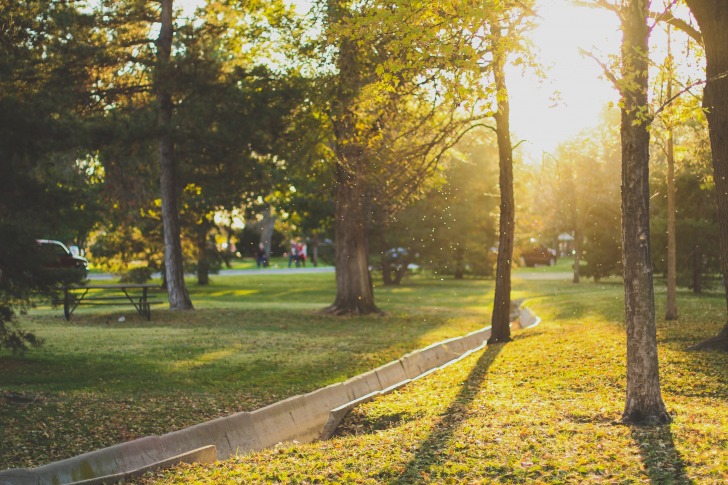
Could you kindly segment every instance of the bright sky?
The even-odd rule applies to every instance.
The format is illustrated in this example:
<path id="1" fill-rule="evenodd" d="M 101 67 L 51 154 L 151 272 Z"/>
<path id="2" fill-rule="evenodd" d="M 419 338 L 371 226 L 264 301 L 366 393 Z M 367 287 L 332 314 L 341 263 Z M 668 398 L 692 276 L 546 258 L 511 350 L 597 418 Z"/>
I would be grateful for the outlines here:
<path id="1" fill-rule="evenodd" d="M 599 9 L 574 6 L 570 0 L 537 0 L 541 19 L 539 27 L 532 33 L 534 43 L 540 51 L 539 59 L 547 68 L 547 79 L 540 80 L 530 73 L 523 75 L 520 69 L 511 69 L 507 79 L 511 96 L 511 127 L 514 134 L 514 144 L 521 140 L 528 140 L 519 147 L 523 156 L 540 159 L 542 151 L 552 152 L 560 142 L 586 128 L 596 125 L 601 111 L 611 101 L 616 102 L 618 98 L 616 92 L 608 81 L 603 78 L 601 69 L 593 59 L 583 57 L 579 52 L 579 48 L 597 52 L 600 58 L 618 51 L 621 40 L 618 21 L 612 13 Z M 175 4 L 191 11 L 197 5 L 201 4 L 203 0 L 177 0 Z M 310 0 L 289 0 L 298 6 L 301 12 L 307 12 Z M 595 51 L 594 46 L 600 46 L 600 51 Z"/>
<path id="2" fill-rule="evenodd" d="M 523 75 L 521 69 L 511 69 L 507 79 L 511 102 L 511 127 L 514 143 L 525 139 L 521 155 L 539 159 L 543 151 L 553 152 L 559 143 L 585 129 L 597 125 L 601 111 L 611 101 L 616 103 L 618 95 L 610 82 L 603 78 L 601 67 L 593 59 L 580 55 L 579 48 L 593 52 L 600 58 L 619 51 L 621 36 L 618 20 L 614 14 L 600 9 L 574 6 L 569 0 L 539 0 L 540 24 L 532 34 L 533 41 L 540 52 L 539 58 L 547 70 L 545 80 L 540 80 L 530 73 Z"/>

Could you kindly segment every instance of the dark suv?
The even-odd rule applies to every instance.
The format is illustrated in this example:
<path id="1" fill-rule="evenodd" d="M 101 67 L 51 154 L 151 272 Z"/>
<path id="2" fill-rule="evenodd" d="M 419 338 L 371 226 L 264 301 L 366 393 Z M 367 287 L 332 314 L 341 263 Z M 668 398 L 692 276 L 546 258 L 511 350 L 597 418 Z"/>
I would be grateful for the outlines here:
<path id="1" fill-rule="evenodd" d="M 88 261 L 84 258 L 79 256 L 73 255 L 69 249 L 60 241 L 43 239 L 37 241 L 41 249 L 41 256 L 43 260 L 43 265 L 49 269 L 72 270 L 79 272 L 82 276 L 86 276 L 88 272 Z"/>
<path id="2" fill-rule="evenodd" d="M 532 267 L 538 265 L 544 265 L 553 266 L 557 260 L 557 254 L 556 250 L 544 246 L 540 244 L 532 244 L 521 252 L 521 259 L 523 264 L 528 267 Z"/>

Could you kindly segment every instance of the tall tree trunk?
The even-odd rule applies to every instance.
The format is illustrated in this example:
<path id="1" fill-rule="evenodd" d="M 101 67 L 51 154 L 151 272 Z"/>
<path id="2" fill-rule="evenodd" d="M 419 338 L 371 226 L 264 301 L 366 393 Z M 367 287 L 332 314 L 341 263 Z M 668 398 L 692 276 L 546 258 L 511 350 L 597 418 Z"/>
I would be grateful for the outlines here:
<path id="1" fill-rule="evenodd" d="M 345 153 L 346 167 L 340 165 L 337 169 L 337 185 L 335 216 L 336 279 L 337 293 L 334 303 L 326 308 L 325 312 L 340 315 L 362 315 L 382 312 L 375 306 L 372 282 L 368 267 L 367 214 L 367 203 L 364 183 L 361 179 L 358 168 L 361 161 L 356 159 L 361 155 L 356 153 L 356 147 L 348 146 L 340 151 Z"/>
<path id="2" fill-rule="evenodd" d="M 496 25 L 492 29 L 494 40 L 493 69 L 496 88 L 497 106 L 497 112 L 494 116 L 496 124 L 500 171 L 499 179 L 501 202 L 500 200 L 499 245 L 497 261 L 494 303 L 491 324 L 491 336 L 488 343 L 505 342 L 510 341 L 510 312 L 512 253 L 513 255 L 515 213 L 514 202 L 512 148 L 509 123 L 509 103 L 505 72 L 505 59 L 500 34 L 500 26 Z"/>
<path id="3" fill-rule="evenodd" d="M 157 46 L 157 77 L 156 81 L 157 99 L 159 105 L 158 120 L 160 131 L 159 147 L 160 157 L 160 182 L 162 205 L 162 214 L 165 249 L 165 265 L 168 299 L 171 310 L 191 310 L 193 307 L 185 285 L 182 250 L 180 236 L 180 226 L 176 182 L 174 151 L 174 142 L 172 136 L 172 119 L 173 105 L 170 91 L 171 71 L 170 60 L 173 35 L 173 0 L 161 0 L 161 26 Z"/>
<path id="4" fill-rule="evenodd" d="M 336 172 L 335 243 L 336 279 L 337 291 L 335 301 L 323 311 L 338 315 L 361 315 L 382 312 L 375 306 L 372 280 L 368 267 L 368 241 L 367 228 L 369 220 L 366 177 L 369 166 L 366 150 L 357 127 L 357 115 L 353 108 L 359 95 L 359 91 L 365 83 L 358 57 L 358 43 L 343 37 L 340 41 L 337 61 L 338 75 L 337 90 L 332 101 L 332 121 L 335 138 Z M 327 5 L 330 21 L 336 23 L 348 15 L 347 8 L 341 0 L 328 0 Z"/>
<path id="5" fill-rule="evenodd" d="M 667 222 L 667 290 L 665 319 L 669 321 L 678 320 L 677 296 L 676 253 L 676 215 L 675 172 L 674 132 L 671 118 L 667 124 L 667 147 L 666 154 L 668 170 L 667 177 L 667 209 L 668 213 Z M 667 100 L 672 99 L 673 85 L 673 63 L 670 31 L 668 25 L 668 50 L 667 65 L 668 73 L 666 95 Z"/>
<path id="6" fill-rule="evenodd" d="M 572 283 L 580 283 L 580 271 L 581 249 L 581 227 L 578 223 L 575 227 L 574 234 L 574 261 L 573 276 Z"/>
<path id="7" fill-rule="evenodd" d="M 668 212 L 667 225 L 667 291 L 665 319 L 669 321 L 678 320 L 677 297 L 676 254 L 676 228 L 675 173 L 674 140 L 672 126 L 668 127 L 667 152 L 667 163 L 668 167 L 667 182 L 667 208 Z M 671 93 L 671 79 L 668 83 L 668 99 L 672 97 Z"/>
<path id="8" fill-rule="evenodd" d="M 648 47 L 649 29 L 647 24 L 648 0 L 630 0 L 625 6 L 622 16 L 623 28 L 622 63 L 622 105 L 621 130 L 622 162 L 622 230 L 625 306 L 627 338 L 627 381 L 626 404 L 622 419 L 626 423 L 656 424 L 669 422 L 671 418 L 667 413 L 661 396 L 657 348 L 652 268 L 650 250 L 649 215 L 649 141 L 648 120 L 640 116 L 647 104 L 648 77 Z"/>
<path id="9" fill-rule="evenodd" d="M 687 0 L 687 3 L 696 19 L 702 32 L 706 58 L 706 74 L 708 81 L 705 87 L 703 103 L 706 109 L 712 153 L 720 235 L 721 269 L 725 293 L 726 307 L 728 312 L 728 135 L 728 76 L 728 10 L 723 0 Z M 718 335 L 695 346 L 694 349 L 713 348 L 728 351 L 728 320 Z"/>

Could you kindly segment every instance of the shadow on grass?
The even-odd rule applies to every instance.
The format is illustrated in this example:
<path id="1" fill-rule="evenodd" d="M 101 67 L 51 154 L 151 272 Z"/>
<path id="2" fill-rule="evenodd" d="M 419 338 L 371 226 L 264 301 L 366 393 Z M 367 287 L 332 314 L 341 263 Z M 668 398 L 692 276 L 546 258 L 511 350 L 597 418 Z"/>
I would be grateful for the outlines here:
<path id="1" fill-rule="evenodd" d="M 652 484 L 691 484 L 695 482 L 686 475 L 685 463 L 680 453 L 675 447 L 672 431 L 669 425 L 655 427 L 631 426 L 631 433 L 635 442 L 640 448 L 642 460 L 646 472 Z"/>
<path id="2" fill-rule="evenodd" d="M 427 439 L 419 446 L 416 456 L 407 464 L 403 473 L 391 482 L 404 484 L 417 482 L 422 479 L 421 473 L 425 472 L 441 463 L 446 459 L 445 452 L 449 446 L 451 440 L 461 423 L 467 419 L 469 406 L 476 397 L 484 381 L 490 367 L 506 344 L 497 344 L 488 347 L 473 368 L 470 374 L 463 384 L 462 389 L 445 412 L 439 422 L 436 423 Z"/>

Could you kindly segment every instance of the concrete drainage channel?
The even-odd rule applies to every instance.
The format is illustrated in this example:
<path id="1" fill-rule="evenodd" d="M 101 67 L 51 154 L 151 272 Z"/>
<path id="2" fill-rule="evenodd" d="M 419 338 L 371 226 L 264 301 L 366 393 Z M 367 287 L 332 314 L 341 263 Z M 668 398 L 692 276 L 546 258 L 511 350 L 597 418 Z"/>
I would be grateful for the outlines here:
<path id="1" fill-rule="evenodd" d="M 149 436 L 31 469 L 10 469 L 0 473 L 0 485 L 91 484 L 110 484 L 131 479 L 150 471 L 172 466 L 179 463 L 208 463 L 245 453 L 264 449 L 286 441 L 310 442 L 319 439 L 329 439 L 348 412 L 358 405 L 402 387 L 439 369 L 452 364 L 483 348 L 490 335 L 490 326 L 465 336 L 447 340 L 410 353 L 395 361 L 341 383 L 334 384 L 307 394 L 295 396 L 254 411 L 237 413 L 159 436 Z M 522 329 L 538 325 L 540 319 L 527 309 L 520 306 L 514 315 Z"/>

